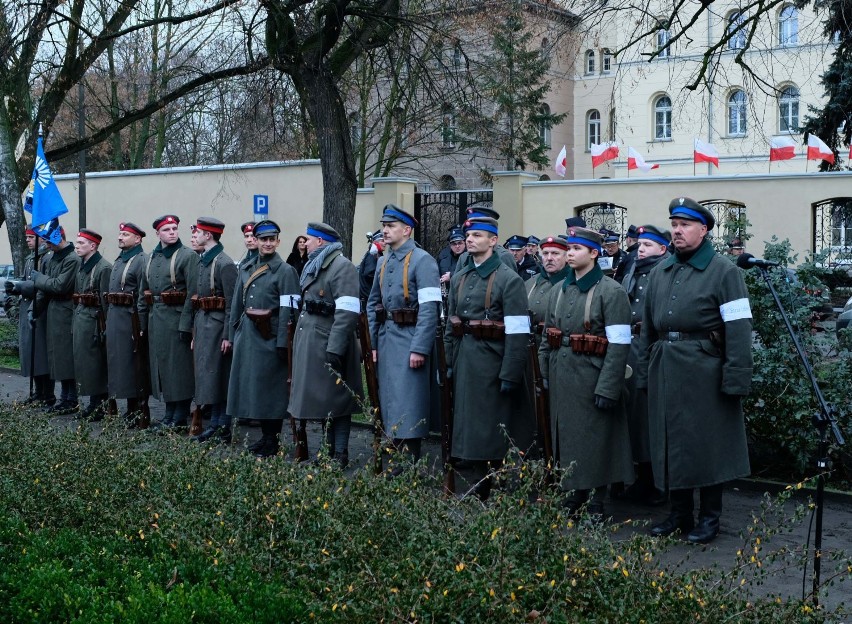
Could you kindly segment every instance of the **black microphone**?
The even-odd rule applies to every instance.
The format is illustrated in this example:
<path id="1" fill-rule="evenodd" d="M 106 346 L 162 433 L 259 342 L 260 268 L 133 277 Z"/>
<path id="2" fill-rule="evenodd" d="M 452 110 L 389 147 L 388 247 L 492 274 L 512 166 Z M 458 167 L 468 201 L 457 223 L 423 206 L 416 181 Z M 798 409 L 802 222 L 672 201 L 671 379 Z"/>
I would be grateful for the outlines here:
<path id="1" fill-rule="evenodd" d="M 738 256 L 736 263 L 739 268 L 747 269 L 757 267 L 757 268 L 766 269 L 780 266 L 780 263 L 757 258 L 756 258 L 751 254 L 745 253 Z"/>

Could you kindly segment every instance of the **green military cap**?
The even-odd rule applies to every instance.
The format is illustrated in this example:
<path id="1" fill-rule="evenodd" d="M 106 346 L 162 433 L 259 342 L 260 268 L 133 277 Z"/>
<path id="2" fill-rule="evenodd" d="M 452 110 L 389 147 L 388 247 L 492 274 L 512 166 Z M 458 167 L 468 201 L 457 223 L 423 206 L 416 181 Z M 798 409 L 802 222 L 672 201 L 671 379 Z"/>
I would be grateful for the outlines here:
<path id="1" fill-rule="evenodd" d="M 541 239 L 539 244 L 542 250 L 543 250 L 549 247 L 554 247 L 564 251 L 569 247 L 565 235 L 552 235 Z"/>
<path id="2" fill-rule="evenodd" d="M 707 226 L 708 230 L 712 230 L 715 225 L 715 219 L 709 210 L 691 198 L 685 197 L 678 197 L 671 201 L 669 207 L 670 218 L 677 218 L 698 221 Z"/>

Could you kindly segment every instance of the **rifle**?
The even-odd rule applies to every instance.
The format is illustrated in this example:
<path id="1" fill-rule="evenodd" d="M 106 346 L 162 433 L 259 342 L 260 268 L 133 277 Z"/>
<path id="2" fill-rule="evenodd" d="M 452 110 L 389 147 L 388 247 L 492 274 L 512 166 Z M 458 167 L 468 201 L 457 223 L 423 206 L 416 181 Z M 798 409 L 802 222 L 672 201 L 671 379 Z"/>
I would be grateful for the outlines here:
<path id="1" fill-rule="evenodd" d="M 200 405 L 197 404 L 191 415 L 191 422 L 188 433 L 189 436 L 195 436 L 202 433 L 203 425 L 203 413 Z"/>
<path id="2" fill-rule="evenodd" d="M 534 400 L 537 424 L 539 432 L 539 443 L 543 459 L 548 471 L 547 479 L 548 485 L 552 483 L 552 470 L 554 463 L 553 447 L 549 406 L 549 392 L 545 387 L 538 357 L 538 347 L 535 337 L 535 332 L 530 332 L 529 351 L 533 375 L 534 393 Z"/>
<path id="3" fill-rule="evenodd" d="M 374 468 L 375 474 L 382 474 L 382 448 L 383 422 L 381 414 L 379 390 L 376 365 L 372 357 L 372 349 L 368 319 L 365 312 L 359 313 L 358 336 L 361 348 L 367 386 L 368 396 L 371 406 L 369 412 L 373 425 L 373 440 L 372 444 Z"/>
<path id="4" fill-rule="evenodd" d="M 436 338 L 438 381 L 441 392 L 441 445 L 444 474 L 444 489 L 447 494 L 455 494 L 455 472 L 451 464 L 452 438 L 454 419 L 454 400 L 452 386 L 447 376 L 447 362 L 444 342 L 445 320 L 442 312 L 437 328 Z"/>
<path id="5" fill-rule="evenodd" d="M 296 462 L 304 462 L 308 460 L 307 434 L 305 428 L 297 428 L 296 418 L 290 416 L 291 435 L 295 449 L 295 456 L 294 458 Z M 291 392 L 292 389 L 293 365 L 293 351 L 296 326 L 296 322 L 293 318 L 293 310 L 296 308 L 291 308 L 291 317 L 287 325 L 287 346 L 288 374 L 287 385 Z"/>
<path id="6" fill-rule="evenodd" d="M 147 344 L 147 337 L 142 335 L 141 325 L 138 311 L 134 304 L 131 310 L 131 321 L 133 344 L 134 371 L 137 388 L 142 415 L 136 419 L 136 424 L 139 429 L 146 429 L 150 424 L 150 413 L 148 405 L 148 397 L 151 391 L 150 384 L 150 374 L 148 365 Z"/>

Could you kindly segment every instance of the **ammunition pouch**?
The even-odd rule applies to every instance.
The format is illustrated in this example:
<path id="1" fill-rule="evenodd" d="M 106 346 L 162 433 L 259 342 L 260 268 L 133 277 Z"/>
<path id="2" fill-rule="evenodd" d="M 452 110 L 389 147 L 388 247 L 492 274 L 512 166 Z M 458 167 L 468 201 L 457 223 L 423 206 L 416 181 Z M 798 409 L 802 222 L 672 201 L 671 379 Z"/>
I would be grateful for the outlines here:
<path id="1" fill-rule="evenodd" d="M 544 326 L 545 326 L 544 322 L 539 322 L 535 324 L 531 328 L 534 333 L 538 335 L 542 335 L 544 332 Z"/>
<path id="2" fill-rule="evenodd" d="M 398 326 L 412 326 L 417 324 L 418 308 L 401 308 L 390 311 L 390 317 Z"/>
<path id="3" fill-rule="evenodd" d="M 85 307 L 98 307 L 100 304 L 100 299 L 97 293 L 73 293 L 72 300 L 74 305 L 82 305 Z"/>
<path id="4" fill-rule="evenodd" d="M 210 297 L 199 297 L 196 293 L 191 299 L 193 310 L 212 311 L 225 311 L 226 301 L 224 297 L 208 296 Z"/>
<path id="5" fill-rule="evenodd" d="M 327 302 L 323 300 L 306 300 L 303 301 L 305 311 L 309 314 L 317 315 L 325 317 L 329 317 L 334 315 L 336 307 L 334 303 Z"/>
<path id="6" fill-rule="evenodd" d="M 149 289 L 144 292 L 144 300 L 148 305 L 152 305 L 156 303 L 161 303 L 165 305 L 170 305 L 174 306 L 179 305 L 183 305 L 186 299 L 186 292 L 173 290 L 171 291 L 164 291 L 158 295 L 154 295 Z"/>
<path id="7" fill-rule="evenodd" d="M 549 346 L 553 349 L 557 349 L 561 348 L 562 344 L 563 332 L 559 329 L 554 327 L 550 327 L 546 329 L 546 339 Z"/>
<path id="8" fill-rule="evenodd" d="M 450 316 L 448 320 L 450 325 L 451 335 L 458 338 L 463 337 L 464 333 L 464 324 L 460 317 L 456 316 Z"/>
<path id="9" fill-rule="evenodd" d="M 569 337 L 569 344 L 573 352 L 577 354 L 598 356 L 601 357 L 605 355 L 607 351 L 608 342 L 607 338 L 590 334 L 571 334 Z"/>
<path id="10" fill-rule="evenodd" d="M 134 298 L 132 293 L 127 293 L 120 292 L 116 293 L 108 293 L 106 296 L 107 303 L 113 305 L 129 307 L 134 305 Z"/>
<path id="11" fill-rule="evenodd" d="M 380 324 L 384 324 L 387 319 L 387 312 L 383 305 L 380 303 L 375 306 L 375 314 L 376 322 Z"/>
<path id="12" fill-rule="evenodd" d="M 268 340 L 273 337 L 271 321 L 272 315 L 272 309 L 256 309 L 250 308 L 245 310 L 245 314 L 254 324 L 259 334 L 264 340 Z"/>
<path id="13" fill-rule="evenodd" d="M 503 322 L 497 321 L 493 321 L 489 319 L 484 319 L 480 320 L 472 320 L 468 321 L 464 331 L 477 339 L 486 340 L 502 340 L 505 336 L 505 327 Z"/>

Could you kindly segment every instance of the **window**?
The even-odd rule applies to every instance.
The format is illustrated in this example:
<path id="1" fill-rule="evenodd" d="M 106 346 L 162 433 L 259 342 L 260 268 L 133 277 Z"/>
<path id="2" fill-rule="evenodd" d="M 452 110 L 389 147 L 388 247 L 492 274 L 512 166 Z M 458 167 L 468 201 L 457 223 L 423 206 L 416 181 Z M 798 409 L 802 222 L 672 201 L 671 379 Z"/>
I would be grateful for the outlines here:
<path id="1" fill-rule="evenodd" d="M 457 72 L 462 70 L 464 65 L 464 59 L 461 47 L 458 43 L 454 48 L 453 55 L 453 69 Z"/>
<path id="2" fill-rule="evenodd" d="M 595 71 L 595 52 L 592 50 L 587 50 L 585 57 L 585 74 L 593 74 Z"/>
<path id="3" fill-rule="evenodd" d="M 728 136 L 741 136 L 746 134 L 747 126 L 747 112 L 746 108 L 747 100 L 745 93 L 741 90 L 735 90 L 729 96 L 727 105 L 728 115 Z"/>
<path id="4" fill-rule="evenodd" d="M 798 41 L 798 16 L 796 7 L 787 5 L 783 8 L 779 15 L 779 45 L 784 46 L 796 45 Z"/>
<path id="5" fill-rule="evenodd" d="M 655 101 L 654 106 L 655 119 L 654 126 L 654 140 L 670 140 L 672 137 L 672 106 L 670 98 L 664 95 L 660 97 Z"/>
<path id="6" fill-rule="evenodd" d="M 586 149 L 590 150 L 592 144 L 601 144 L 601 116 L 599 111 L 595 110 L 591 110 L 587 115 L 587 136 Z"/>
<path id="7" fill-rule="evenodd" d="M 454 149 L 456 146 L 456 117 L 453 108 L 448 105 L 444 105 L 442 112 L 441 137 L 441 147 L 444 149 Z"/>
<path id="8" fill-rule="evenodd" d="M 454 177 L 450 175 L 446 174 L 441 176 L 438 182 L 439 190 L 450 191 L 457 189 L 457 183 Z"/>
<path id="9" fill-rule="evenodd" d="M 661 28 L 657 31 L 656 38 L 656 46 L 655 46 L 658 57 L 662 58 L 666 58 L 670 56 L 671 51 L 669 47 L 670 37 L 669 31 L 665 28 Z"/>
<path id="10" fill-rule="evenodd" d="M 612 55 L 608 48 L 602 51 L 601 68 L 601 73 L 608 73 L 611 71 L 612 59 Z"/>
<path id="11" fill-rule="evenodd" d="M 609 125 L 609 135 L 608 139 L 612 141 L 616 140 L 616 112 L 614 108 L 610 110 Z"/>
<path id="12" fill-rule="evenodd" d="M 551 144 L 551 129 L 550 122 L 551 110 L 548 104 L 542 104 L 539 110 L 540 115 L 539 126 L 539 136 L 542 146 L 550 148 Z"/>
<path id="13" fill-rule="evenodd" d="M 729 50 L 736 50 L 744 48 L 746 43 L 746 33 L 744 28 L 745 16 L 740 12 L 734 12 L 728 15 L 727 30 L 729 37 L 727 44 Z"/>
<path id="14" fill-rule="evenodd" d="M 541 58 L 546 60 L 550 58 L 550 43 L 547 37 L 542 39 L 540 52 Z"/>
<path id="15" fill-rule="evenodd" d="M 793 86 L 787 86 L 781 90 L 779 98 L 779 132 L 784 133 L 791 133 L 798 132 L 799 124 L 799 90 Z"/>
<path id="16" fill-rule="evenodd" d="M 350 136 L 353 150 L 358 150 L 361 144 L 362 134 L 361 119 L 359 114 L 356 112 L 349 115 L 350 132 Z"/>

